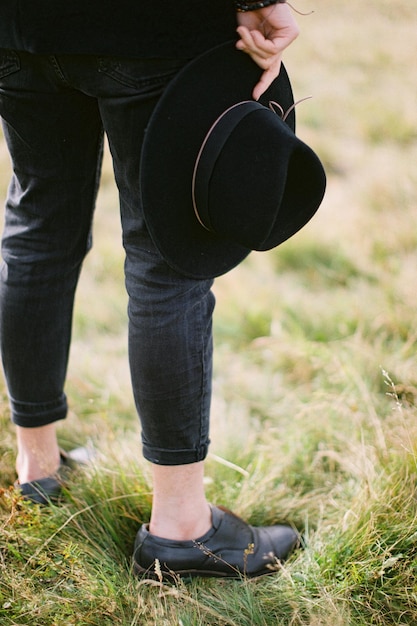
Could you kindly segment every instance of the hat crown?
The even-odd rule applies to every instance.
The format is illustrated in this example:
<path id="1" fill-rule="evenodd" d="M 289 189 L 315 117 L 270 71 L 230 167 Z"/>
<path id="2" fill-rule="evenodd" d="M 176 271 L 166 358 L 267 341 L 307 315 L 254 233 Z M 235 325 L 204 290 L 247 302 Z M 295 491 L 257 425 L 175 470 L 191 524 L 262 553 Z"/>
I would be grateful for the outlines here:
<path id="1" fill-rule="evenodd" d="M 215 234 L 253 250 L 268 250 L 280 244 L 300 229 L 318 199 L 322 197 L 323 184 L 321 163 L 311 149 L 296 137 L 292 131 L 275 111 L 254 101 L 243 101 L 228 108 L 213 124 L 204 140 L 195 164 L 192 187 L 193 203 L 196 216 L 203 227 Z"/>

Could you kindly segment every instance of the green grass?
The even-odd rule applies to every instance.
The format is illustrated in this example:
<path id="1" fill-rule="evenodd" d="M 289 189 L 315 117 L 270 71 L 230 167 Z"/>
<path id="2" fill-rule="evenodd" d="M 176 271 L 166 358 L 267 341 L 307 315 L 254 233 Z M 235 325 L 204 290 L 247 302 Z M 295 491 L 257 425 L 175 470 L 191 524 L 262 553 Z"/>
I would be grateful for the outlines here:
<path id="1" fill-rule="evenodd" d="M 206 468 L 207 494 L 211 501 L 227 505 L 255 525 L 289 520 L 304 532 L 306 543 L 275 575 L 255 581 L 178 580 L 176 585 L 134 580 L 130 568 L 132 546 L 138 526 L 149 518 L 152 498 L 148 466 L 141 458 L 140 430 L 133 404 L 126 353 L 126 300 L 116 194 L 107 153 L 95 226 L 95 245 L 86 262 L 78 293 L 67 390 L 72 410 L 59 431 L 61 444 L 69 448 L 91 442 L 99 452 L 94 466 L 77 474 L 61 505 L 43 509 L 20 502 L 13 490 L 15 445 L 4 383 L 0 381 L 0 620 L 2 626 L 118 625 L 193 626 L 381 626 L 417 624 L 417 450 L 416 281 L 417 249 L 416 210 L 417 112 L 415 106 L 415 8 L 406 0 L 342 4 L 327 0 L 314 4 L 300 0 L 296 8 L 316 13 L 299 19 L 303 34 L 285 56 L 297 99 L 312 94 L 314 98 L 298 106 L 298 133 L 321 154 L 328 173 L 328 193 L 317 215 L 301 233 L 270 253 L 252 254 L 242 265 L 216 282 L 215 361 L 211 449 Z M 0 143 L 1 193 L 6 191 L 9 165 L 4 145 Z"/>

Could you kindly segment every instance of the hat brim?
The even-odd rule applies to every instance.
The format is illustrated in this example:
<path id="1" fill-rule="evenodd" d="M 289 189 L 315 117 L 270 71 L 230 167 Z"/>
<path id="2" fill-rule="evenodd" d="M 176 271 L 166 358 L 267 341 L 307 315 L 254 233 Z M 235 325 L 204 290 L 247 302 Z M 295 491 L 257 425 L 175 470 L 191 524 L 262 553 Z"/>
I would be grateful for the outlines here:
<path id="1" fill-rule="evenodd" d="M 205 229 L 195 216 L 192 201 L 192 178 L 195 161 L 201 145 L 213 122 L 228 108 L 238 102 L 252 99 L 252 90 L 263 72 L 246 54 L 236 50 L 234 42 L 228 42 L 205 53 L 186 65 L 168 85 L 152 114 L 146 132 L 142 150 L 140 180 L 144 218 L 154 244 L 171 268 L 184 275 L 197 279 L 213 278 L 229 271 L 243 260 L 251 250 Z M 286 111 L 294 104 L 291 84 L 283 65 L 278 77 L 259 100 L 267 106 L 271 100 L 276 102 Z M 293 109 L 285 121 L 295 131 L 295 114 Z"/>

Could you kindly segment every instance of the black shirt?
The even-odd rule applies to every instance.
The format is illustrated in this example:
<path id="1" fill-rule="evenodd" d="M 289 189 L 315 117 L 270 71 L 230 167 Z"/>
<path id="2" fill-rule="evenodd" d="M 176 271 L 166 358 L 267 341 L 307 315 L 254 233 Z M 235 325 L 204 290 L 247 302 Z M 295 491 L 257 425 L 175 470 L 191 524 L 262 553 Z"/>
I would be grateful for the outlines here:
<path id="1" fill-rule="evenodd" d="M 92 54 L 137 57 L 161 57 L 190 58 L 216 45 L 235 38 L 236 18 L 233 0 L 0 0 L 0 47 L 46 54 Z"/>

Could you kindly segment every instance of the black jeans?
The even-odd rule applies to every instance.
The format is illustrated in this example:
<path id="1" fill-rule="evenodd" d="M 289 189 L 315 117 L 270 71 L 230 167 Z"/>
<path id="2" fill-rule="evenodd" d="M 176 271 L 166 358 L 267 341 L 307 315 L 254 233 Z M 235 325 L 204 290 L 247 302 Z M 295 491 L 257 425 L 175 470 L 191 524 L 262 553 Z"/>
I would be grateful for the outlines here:
<path id="1" fill-rule="evenodd" d="M 207 455 L 212 366 L 212 318 L 214 298 L 211 292 L 212 281 L 193 280 L 180 275 L 169 268 L 151 241 L 142 216 L 139 181 L 141 143 L 148 119 L 164 87 L 184 63 L 176 60 L 144 60 L 74 56 L 46 56 L 0 49 L 0 113 L 13 167 L 13 173 L 5 208 L 0 291 L 1 352 L 14 423 L 26 427 L 44 425 L 64 418 L 68 412 L 64 388 L 70 343 L 74 295 L 83 260 L 91 244 L 91 226 L 100 175 L 104 132 L 108 137 L 119 194 L 125 259 L 125 278 L 129 301 L 129 357 L 134 397 L 141 421 L 144 456 L 152 462 L 167 465 L 190 463 L 202 460 Z"/>

